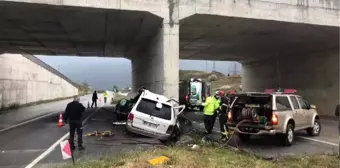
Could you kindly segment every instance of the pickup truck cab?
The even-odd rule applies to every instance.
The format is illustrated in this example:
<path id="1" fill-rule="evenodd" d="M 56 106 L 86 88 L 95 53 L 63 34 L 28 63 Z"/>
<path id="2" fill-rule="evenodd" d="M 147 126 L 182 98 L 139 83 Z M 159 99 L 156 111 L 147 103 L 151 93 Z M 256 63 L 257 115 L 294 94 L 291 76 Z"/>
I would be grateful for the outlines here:
<path id="1" fill-rule="evenodd" d="M 295 94 L 297 90 L 291 89 L 286 89 L 282 92 L 274 92 L 272 89 L 265 92 L 256 93 L 252 92 L 237 94 L 231 105 L 231 109 L 228 113 L 228 119 L 227 124 L 230 129 L 236 131 L 240 140 L 245 141 L 249 140 L 251 135 L 277 135 L 281 138 L 282 142 L 285 146 L 289 146 L 293 144 L 295 138 L 294 133 L 296 131 L 306 130 L 310 136 L 319 136 L 321 129 L 321 123 L 315 106 L 310 104 L 300 96 Z"/>
<path id="2" fill-rule="evenodd" d="M 146 136 L 158 139 L 164 143 L 170 140 L 174 136 L 176 136 L 177 131 L 179 127 L 178 125 L 177 118 L 180 113 L 182 113 L 185 108 L 185 105 L 178 105 L 175 100 L 171 99 L 159 94 L 153 93 L 145 89 L 128 115 L 126 127 L 129 132 Z"/>

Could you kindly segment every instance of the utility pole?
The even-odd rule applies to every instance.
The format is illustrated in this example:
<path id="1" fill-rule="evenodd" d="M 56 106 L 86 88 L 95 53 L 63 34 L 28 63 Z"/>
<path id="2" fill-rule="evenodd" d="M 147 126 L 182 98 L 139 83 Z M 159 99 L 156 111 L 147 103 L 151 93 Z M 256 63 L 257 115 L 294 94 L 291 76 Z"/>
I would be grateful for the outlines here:
<path id="1" fill-rule="evenodd" d="M 206 72 L 209 72 L 207 71 L 208 67 L 207 69 L 208 65 L 208 61 L 206 61 Z"/>
<path id="2" fill-rule="evenodd" d="M 237 75 L 237 65 L 235 61 L 232 66 L 232 73 L 233 75 Z"/>
<path id="3" fill-rule="evenodd" d="M 213 70 L 211 71 L 216 71 L 216 65 L 214 60 L 213 62 Z"/>

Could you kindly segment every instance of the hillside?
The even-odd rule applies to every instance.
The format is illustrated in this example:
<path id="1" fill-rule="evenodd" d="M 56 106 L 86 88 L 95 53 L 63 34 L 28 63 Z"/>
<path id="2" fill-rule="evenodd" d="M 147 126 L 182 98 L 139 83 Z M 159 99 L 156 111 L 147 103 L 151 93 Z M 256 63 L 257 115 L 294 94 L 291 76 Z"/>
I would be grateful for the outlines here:
<path id="1" fill-rule="evenodd" d="M 212 90 L 214 91 L 219 90 L 223 90 L 227 91 L 229 89 L 233 89 L 239 91 L 241 91 L 241 78 L 239 75 L 233 76 L 229 76 L 231 77 L 226 76 L 222 73 L 214 71 L 212 72 L 197 71 L 187 70 L 180 70 L 179 72 L 179 76 L 180 80 L 188 80 L 191 78 L 199 78 L 210 81 L 212 86 Z"/>

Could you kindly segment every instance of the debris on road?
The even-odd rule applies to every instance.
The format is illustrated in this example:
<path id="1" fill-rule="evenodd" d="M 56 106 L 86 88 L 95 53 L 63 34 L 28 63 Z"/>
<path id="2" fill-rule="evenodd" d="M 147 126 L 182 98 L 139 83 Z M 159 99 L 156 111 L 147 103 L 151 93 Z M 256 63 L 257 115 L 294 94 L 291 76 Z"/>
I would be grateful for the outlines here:
<path id="1" fill-rule="evenodd" d="M 154 158 L 150 160 L 147 161 L 152 165 L 160 165 L 168 161 L 169 159 L 169 158 L 165 156 L 161 156 L 159 157 Z"/>
<path id="2" fill-rule="evenodd" d="M 100 132 L 96 131 L 89 133 L 88 133 L 83 136 L 96 136 L 105 137 L 109 137 L 114 135 L 111 131 L 107 130 L 108 131 Z"/>

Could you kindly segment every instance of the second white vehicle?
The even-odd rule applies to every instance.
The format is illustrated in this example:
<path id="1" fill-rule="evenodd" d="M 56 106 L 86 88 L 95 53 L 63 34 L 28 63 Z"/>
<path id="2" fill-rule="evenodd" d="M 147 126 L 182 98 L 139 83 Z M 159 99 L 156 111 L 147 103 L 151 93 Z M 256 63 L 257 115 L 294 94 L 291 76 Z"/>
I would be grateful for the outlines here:
<path id="1" fill-rule="evenodd" d="M 155 138 L 160 140 L 161 142 L 165 143 L 173 138 L 177 134 L 179 130 L 179 126 L 177 120 L 178 115 L 185 109 L 185 105 L 179 105 L 174 99 L 169 99 L 165 96 L 153 93 L 147 90 L 144 90 L 129 114 L 128 117 L 126 126 L 128 131 L 133 133 Z"/>

